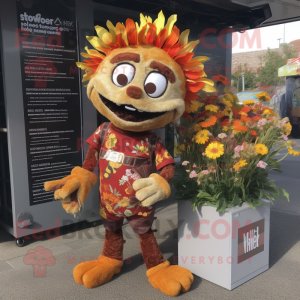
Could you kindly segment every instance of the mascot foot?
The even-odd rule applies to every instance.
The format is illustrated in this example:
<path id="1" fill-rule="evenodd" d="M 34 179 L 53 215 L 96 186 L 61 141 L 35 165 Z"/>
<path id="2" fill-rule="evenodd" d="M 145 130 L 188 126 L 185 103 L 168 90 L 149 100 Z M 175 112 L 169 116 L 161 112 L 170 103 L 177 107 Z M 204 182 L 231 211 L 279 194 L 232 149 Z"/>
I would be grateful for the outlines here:
<path id="1" fill-rule="evenodd" d="M 116 274 L 120 273 L 123 262 L 115 259 L 112 259 L 102 255 L 100 255 L 98 259 L 93 261 L 84 262 L 76 266 L 73 271 L 74 278 L 76 282 L 80 284 L 84 284 L 88 288 L 94 288 L 99 286 L 109 281 Z"/>
<path id="2" fill-rule="evenodd" d="M 151 283 L 153 287 L 159 290 L 165 294 L 169 296 L 177 296 L 181 292 L 186 292 L 189 290 L 194 279 L 192 273 L 188 269 L 175 265 L 170 266 L 169 260 L 162 263 L 148 270 L 146 274 L 150 283 Z"/>

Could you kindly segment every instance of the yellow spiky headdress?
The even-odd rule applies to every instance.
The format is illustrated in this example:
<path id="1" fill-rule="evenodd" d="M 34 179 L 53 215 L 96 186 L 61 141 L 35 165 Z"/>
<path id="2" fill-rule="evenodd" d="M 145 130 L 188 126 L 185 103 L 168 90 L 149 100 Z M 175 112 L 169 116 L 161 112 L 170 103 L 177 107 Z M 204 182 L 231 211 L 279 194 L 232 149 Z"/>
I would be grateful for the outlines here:
<path id="1" fill-rule="evenodd" d="M 102 61 L 110 52 L 117 48 L 125 48 L 131 45 L 142 45 L 148 44 L 160 48 L 169 54 L 181 67 L 186 78 L 186 90 L 185 103 L 186 111 L 184 115 L 195 110 L 196 106 L 194 100 L 197 100 L 197 92 L 201 89 L 207 92 L 214 92 L 215 90 L 213 81 L 203 77 L 207 77 L 204 71 L 203 63 L 210 58 L 203 56 L 192 57 L 194 56 L 193 50 L 200 40 L 188 42 L 188 37 L 190 30 L 187 29 L 180 34 L 180 30 L 174 25 L 177 19 L 177 15 L 170 16 L 166 24 L 163 12 L 158 13 L 158 17 L 153 23 L 151 17 L 140 14 L 140 26 L 131 19 L 126 19 L 126 26 L 118 22 L 115 27 L 110 21 L 106 23 L 108 30 L 100 26 L 94 26 L 98 36 L 87 36 L 87 39 L 96 50 L 85 48 L 88 53 L 81 53 L 82 56 L 86 58 L 83 63 L 78 61 L 77 66 L 86 71 L 83 77 L 83 82 L 91 79 Z"/>

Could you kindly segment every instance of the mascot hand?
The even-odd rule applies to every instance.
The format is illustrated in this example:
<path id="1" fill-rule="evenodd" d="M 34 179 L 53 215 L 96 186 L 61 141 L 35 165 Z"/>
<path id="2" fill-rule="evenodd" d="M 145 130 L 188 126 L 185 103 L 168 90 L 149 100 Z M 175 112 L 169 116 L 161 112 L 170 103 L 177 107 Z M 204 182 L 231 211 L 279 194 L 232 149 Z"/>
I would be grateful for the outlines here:
<path id="1" fill-rule="evenodd" d="M 143 178 L 136 180 L 133 184 L 133 188 L 136 192 L 136 197 L 140 202 L 141 200 L 141 205 L 145 207 L 150 206 L 157 202 L 165 199 L 169 197 L 171 192 L 170 186 L 168 182 L 162 177 L 159 175 L 155 173 L 154 173 L 149 176 L 149 178 Z"/>
<path id="2" fill-rule="evenodd" d="M 46 191 L 54 191 L 54 198 L 57 200 L 61 200 L 63 208 L 65 209 L 67 213 L 74 214 L 78 212 L 85 201 L 89 192 L 90 188 L 96 184 L 97 180 L 97 176 L 91 172 L 80 167 L 75 167 L 72 171 L 70 175 L 59 180 L 49 181 L 44 183 L 44 187 Z"/>

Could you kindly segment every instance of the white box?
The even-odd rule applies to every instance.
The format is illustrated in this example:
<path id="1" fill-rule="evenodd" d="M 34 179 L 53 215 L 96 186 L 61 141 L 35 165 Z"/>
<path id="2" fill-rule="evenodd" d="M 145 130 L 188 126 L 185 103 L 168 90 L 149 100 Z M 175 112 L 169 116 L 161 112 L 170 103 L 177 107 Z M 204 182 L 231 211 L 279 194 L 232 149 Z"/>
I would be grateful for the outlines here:
<path id="1" fill-rule="evenodd" d="M 215 207 L 205 206 L 197 208 L 193 212 L 191 206 L 191 202 L 178 200 L 178 265 L 187 268 L 194 274 L 200 277 L 223 287 L 229 290 L 233 289 L 261 273 L 265 271 L 269 268 L 269 244 L 270 222 L 270 202 L 265 200 L 266 204 L 253 209 L 245 203 L 240 207 L 227 209 L 225 213 L 217 213 Z"/>

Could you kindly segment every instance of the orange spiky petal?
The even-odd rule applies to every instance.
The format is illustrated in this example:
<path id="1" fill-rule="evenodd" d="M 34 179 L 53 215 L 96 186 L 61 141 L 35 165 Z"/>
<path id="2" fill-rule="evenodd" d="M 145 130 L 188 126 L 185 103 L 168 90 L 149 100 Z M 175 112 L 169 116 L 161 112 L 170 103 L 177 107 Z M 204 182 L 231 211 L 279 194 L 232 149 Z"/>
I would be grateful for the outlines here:
<path id="1" fill-rule="evenodd" d="M 153 44 L 155 40 L 156 36 L 156 26 L 154 24 L 150 23 L 148 23 L 149 28 L 146 34 L 145 43 L 148 44 Z"/>
<path id="2" fill-rule="evenodd" d="M 205 83 L 201 82 L 193 82 L 187 81 L 187 84 L 186 82 L 187 89 L 191 90 L 190 91 L 195 93 L 196 92 L 197 92 L 205 86 Z"/>
<path id="3" fill-rule="evenodd" d="M 144 25 L 142 29 L 139 31 L 138 36 L 138 43 L 141 44 L 145 44 L 145 34 L 147 29 L 147 25 L 148 24 Z"/>
<path id="4" fill-rule="evenodd" d="M 189 62 L 193 56 L 195 54 L 192 52 L 188 52 L 190 53 L 187 53 L 179 55 L 173 59 L 178 63 L 181 64 L 185 64 Z"/>
<path id="5" fill-rule="evenodd" d="M 126 22 L 126 28 L 127 36 L 128 40 L 131 45 L 136 45 L 138 40 L 137 37 L 137 32 L 135 24 L 133 20 L 131 19 L 127 19 Z"/>
<path id="6" fill-rule="evenodd" d="M 202 77 L 205 74 L 203 70 L 199 70 L 201 71 L 184 71 L 184 73 L 185 77 L 190 79 L 192 80 L 196 80 L 200 78 L 198 77 Z"/>
<path id="7" fill-rule="evenodd" d="M 175 26 L 174 26 L 169 37 L 167 39 L 163 47 L 163 50 L 167 52 L 169 51 L 174 44 L 178 41 L 180 30 Z"/>
<path id="8" fill-rule="evenodd" d="M 165 28 L 160 31 L 160 32 L 157 36 L 155 40 L 153 45 L 156 47 L 161 48 L 162 48 L 163 45 L 166 39 L 167 35 L 167 29 Z"/>
<path id="9" fill-rule="evenodd" d="M 182 48 L 182 45 L 178 43 L 177 43 L 171 47 L 168 52 L 168 53 L 171 58 L 175 58 L 174 57 L 178 51 Z"/>
<path id="10" fill-rule="evenodd" d="M 116 43 L 119 47 L 123 48 L 121 47 L 126 47 L 127 45 L 122 36 L 122 33 L 120 33 L 116 35 Z"/>

